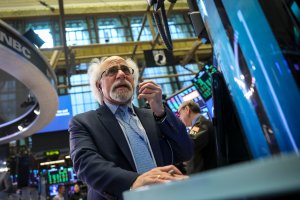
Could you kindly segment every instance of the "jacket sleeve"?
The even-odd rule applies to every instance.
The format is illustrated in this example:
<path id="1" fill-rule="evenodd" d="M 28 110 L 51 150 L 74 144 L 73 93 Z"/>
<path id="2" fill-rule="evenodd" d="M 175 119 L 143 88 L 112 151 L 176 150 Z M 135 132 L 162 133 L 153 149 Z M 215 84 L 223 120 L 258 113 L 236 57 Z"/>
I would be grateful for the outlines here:
<path id="1" fill-rule="evenodd" d="M 174 163 L 178 163 L 181 162 L 186 161 L 192 158 L 193 152 L 193 146 L 192 141 L 187 133 L 187 131 L 185 125 L 168 109 L 166 109 L 166 117 L 164 121 L 158 124 L 164 136 L 167 140 L 171 147 L 173 153 L 174 159 Z"/>
<path id="2" fill-rule="evenodd" d="M 129 189 L 132 184 L 138 176 L 138 174 L 134 172 L 120 168 L 113 162 L 106 160 L 98 149 L 94 142 L 94 138 L 90 133 L 91 129 L 88 124 L 83 122 L 89 121 L 89 119 L 84 119 L 83 120 L 84 116 L 78 117 L 76 116 L 71 120 L 69 125 L 70 141 L 70 152 L 71 158 L 73 162 L 74 169 L 77 175 L 82 181 L 86 183 L 95 190 L 101 195 L 105 197 L 110 197 L 110 199 L 118 198 L 122 197 L 122 192 Z M 98 134 L 102 134 L 100 130 Z"/>

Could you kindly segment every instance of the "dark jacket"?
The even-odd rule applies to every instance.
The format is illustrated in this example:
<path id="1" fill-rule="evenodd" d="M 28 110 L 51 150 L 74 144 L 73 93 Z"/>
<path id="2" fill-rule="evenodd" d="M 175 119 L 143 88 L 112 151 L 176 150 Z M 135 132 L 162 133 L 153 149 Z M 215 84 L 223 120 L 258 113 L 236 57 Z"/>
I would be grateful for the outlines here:
<path id="1" fill-rule="evenodd" d="M 88 185 L 88 199 L 94 200 L 109 199 L 122 199 L 122 192 L 128 190 L 138 176 L 130 150 L 125 137 L 117 120 L 107 106 L 104 105 L 95 111 L 91 111 L 75 116 L 71 121 L 69 126 L 70 138 L 70 154 L 74 165 L 74 169 L 80 179 Z M 192 143 L 185 130 L 185 126 L 168 109 L 166 118 L 161 124 L 155 121 L 152 111 L 148 109 L 144 109 L 134 108 L 135 112 L 139 118 L 147 134 L 156 162 L 158 166 L 163 166 L 189 160 L 193 152 Z"/>
<path id="2" fill-rule="evenodd" d="M 69 200 L 86 200 L 86 197 L 79 192 L 80 193 L 73 193 L 70 198 Z"/>
<path id="3" fill-rule="evenodd" d="M 194 142 L 194 154 L 193 158 L 189 161 L 187 163 L 187 174 L 191 174 L 200 172 L 215 168 L 217 166 L 216 159 L 216 150 L 214 142 L 213 135 L 214 131 L 212 122 L 207 119 L 201 115 L 200 116 L 190 131 L 189 134 L 191 138 Z"/>

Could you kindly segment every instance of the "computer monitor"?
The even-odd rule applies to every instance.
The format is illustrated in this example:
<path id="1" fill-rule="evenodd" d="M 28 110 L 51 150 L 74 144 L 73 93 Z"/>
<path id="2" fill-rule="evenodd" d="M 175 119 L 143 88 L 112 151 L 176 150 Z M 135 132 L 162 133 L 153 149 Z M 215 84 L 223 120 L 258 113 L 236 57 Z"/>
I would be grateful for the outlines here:
<path id="1" fill-rule="evenodd" d="M 68 123 L 73 116 L 72 109 L 71 96 L 69 95 L 62 95 L 64 96 L 59 96 L 59 105 L 58 110 L 55 117 L 47 126 L 38 131 L 38 133 L 55 132 L 56 132 L 69 129 L 68 128 Z"/>
<path id="2" fill-rule="evenodd" d="M 248 160 L 252 158 L 246 139 L 244 132 L 238 117 L 237 112 L 231 98 L 223 76 L 220 72 L 218 72 L 213 74 L 212 78 L 213 80 L 213 87 L 212 91 L 213 93 L 214 115 L 213 122 L 214 120 L 214 137 L 216 146 L 217 158 L 217 163 L 218 167 L 224 166 Z"/>
<path id="3" fill-rule="evenodd" d="M 185 101 L 192 100 L 197 103 L 198 103 L 201 109 L 201 113 L 210 120 L 211 116 L 205 102 L 199 93 L 194 85 L 189 85 L 191 86 L 186 87 L 167 98 L 166 101 L 167 106 L 171 109 L 172 112 L 179 116 L 178 109 L 181 104 Z"/>
<path id="4" fill-rule="evenodd" d="M 29 172 L 29 186 L 33 187 L 37 187 L 39 183 L 40 179 L 39 178 L 39 170 L 35 169 L 31 170 Z"/>
<path id="5" fill-rule="evenodd" d="M 53 168 L 47 171 L 48 183 L 49 185 L 56 184 L 64 183 L 69 182 L 69 175 L 68 170 L 69 169 L 65 168 L 56 169 L 58 168 Z"/>
<path id="6" fill-rule="evenodd" d="M 50 196 L 54 196 L 58 194 L 58 185 L 60 184 L 52 184 L 54 185 L 49 185 L 49 194 Z"/>
<path id="7" fill-rule="evenodd" d="M 192 80 L 193 85 L 195 86 L 205 102 L 211 99 L 212 97 L 212 74 L 218 71 L 217 70 L 213 65 L 205 65 L 196 75 Z"/>
<path id="8" fill-rule="evenodd" d="M 73 168 L 72 167 L 68 167 L 70 168 L 67 168 L 68 173 L 69 181 L 73 183 L 77 182 L 78 180 L 76 173 L 75 173 Z"/>

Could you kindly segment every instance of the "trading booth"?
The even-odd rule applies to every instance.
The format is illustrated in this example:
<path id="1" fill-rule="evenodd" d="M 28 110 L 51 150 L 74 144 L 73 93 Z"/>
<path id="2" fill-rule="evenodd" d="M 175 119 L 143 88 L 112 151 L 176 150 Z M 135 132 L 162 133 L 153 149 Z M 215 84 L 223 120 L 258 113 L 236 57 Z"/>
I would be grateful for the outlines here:
<path id="1" fill-rule="evenodd" d="M 199 38 L 204 37 L 203 30 L 205 28 L 213 48 L 215 62 L 212 68 L 218 70 L 208 74 L 204 69 L 198 73 L 190 86 L 173 95 L 167 99 L 167 104 L 175 114 L 179 106 L 184 100 L 193 100 L 198 103 L 203 110 L 203 114 L 213 121 L 215 131 L 214 135 L 217 157 L 218 168 L 191 176 L 185 180 L 157 185 L 147 186 L 123 193 L 125 200 L 152 199 L 160 200 L 169 199 L 177 200 L 186 199 L 298 199 L 300 194 L 300 160 L 299 156 L 300 144 L 299 113 L 300 89 L 299 72 L 300 54 L 299 50 L 300 42 L 300 5 L 298 1 L 289 0 L 277 1 L 188 0 L 192 22 Z"/>

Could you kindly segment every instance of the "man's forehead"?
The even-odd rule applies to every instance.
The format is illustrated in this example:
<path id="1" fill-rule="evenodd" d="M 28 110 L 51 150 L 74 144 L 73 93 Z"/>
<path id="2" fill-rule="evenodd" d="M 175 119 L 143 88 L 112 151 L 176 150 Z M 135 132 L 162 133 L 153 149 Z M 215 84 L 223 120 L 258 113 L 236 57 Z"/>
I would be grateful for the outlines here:
<path id="1" fill-rule="evenodd" d="M 121 65 L 126 65 L 127 67 L 127 65 L 126 61 L 122 58 L 120 57 L 114 56 L 112 57 L 111 57 L 105 60 L 102 65 L 104 69 L 105 68 L 108 68 L 112 66 L 120 65 L 123 64 Z"/>
<path id="2" fill-rule="evenodd" d="M 178 111 L 178 112 L 182 109 L 183 105 L 180 105 L 177 111 Z"/>
<path id="3" fill-rule="evenodd" d="M 188 104 L 184 103 L 180 105 L 178 109 L 178 111 L 179 111 Z"/>

